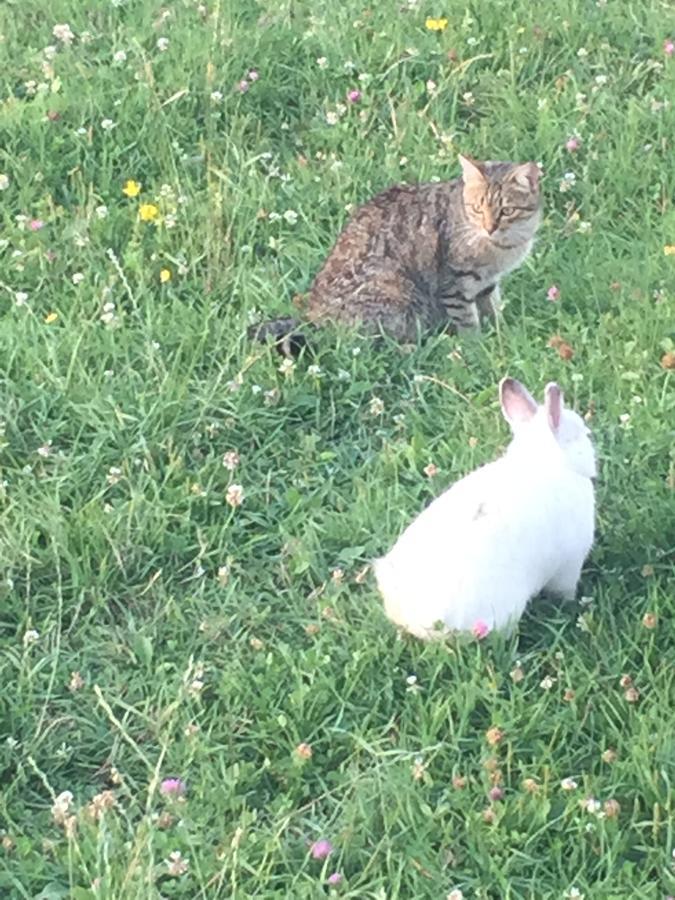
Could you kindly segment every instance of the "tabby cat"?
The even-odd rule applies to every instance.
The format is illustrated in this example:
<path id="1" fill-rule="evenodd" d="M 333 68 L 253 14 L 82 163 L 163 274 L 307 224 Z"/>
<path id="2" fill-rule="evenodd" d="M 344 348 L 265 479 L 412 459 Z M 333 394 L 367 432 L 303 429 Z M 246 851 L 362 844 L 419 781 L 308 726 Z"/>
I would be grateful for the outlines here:
<path id="1" fill-rule="evenodd" d="M 449 182 L 392 186 L 359 208 L 343 230 L 310 288 L 304 318 L 315 326 L 332 322 L 359 327 L 369 332 L 384 332 L 403 342 L 414 341 L 418 333 L 452 324 L 458 331 L 479 328 L 481 316 L 494 320 L 499 306 L 501 277 L 521 264 L 530 251 L 541 217 L 540 173 L 536 163 L 482 162 L 459 156 L 463 176 Z M 283 353 L 295 352 L 304 342 L 300 320 L 285 318 L 253 326 L 249 334 L 259 339 L 274 337 Z"/>

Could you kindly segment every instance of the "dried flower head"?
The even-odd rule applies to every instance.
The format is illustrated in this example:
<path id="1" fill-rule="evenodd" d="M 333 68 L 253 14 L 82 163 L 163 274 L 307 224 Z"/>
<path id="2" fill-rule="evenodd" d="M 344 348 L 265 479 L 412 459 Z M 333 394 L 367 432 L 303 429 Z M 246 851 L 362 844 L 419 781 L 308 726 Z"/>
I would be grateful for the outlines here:
<path id="1" fill-rule="evenodd" d="M 411 768 L 411 772 L 413 779 L 417 781 L 422 780 L 426 772 L 427 767 L 422 757 L 418 755 L 415 759 Z"/>
<path id="2" fill-rule="evenodd" d="M 312 748 L 310 744 L 305 742 L 302 742 L 295 747 L 295 752 L 298 757 L 303 760 L 307 760 L 312 758 L 313 752 Z"/>
<path id="3" fill-rule="evenodd" d="M 168 810 L 164 809 L 157 817 L 156 821 L 158 829 L 166 830 L 172 827 L 178 819 Z"/>
<path id="4" fill-rule="evenodd" d="M 105 811 L 113 808 L 116 804 L 116 800 L 113 791 L 109 790 L 104 790 L 93 797 L 87 807 L 87 813 L 92 820 L 96 822 L 100 821 Z"/>
<path id="5" fill-rule="evenodd" d="M 494 772 L 498 769 L 499 761 L 497 757 L 492 755 L 483 760 L 483 767 L 486 771 L 490 772 Z"/>
<path id="6" fill-rule="evenodd" d="M 79 671 L 73 671 L 68 685 L 69 690 L 74 693 L 83 688 L 85 683 Z"/>
<path id="7" fill-rule="evenodd" d="M 603 810 L 607 818 L 616 818 L 620 813 L 620 805 L 616 799 L 610 798 L 604 802 L 603 806 Z"/>
<path id="8" fill-rule="evenodd" d="M 548 342 L 548 346 L 556 350 L 561 359 L 568 361 L 572 359 L 574 355 L 574 350 L 569 343 L 568 343 L 559 335 L 553 335 Z"/>
<path id="9" fill-rule="evenodd" d="M 642 623 L 644 627 L 650 630 L 656 628 L 657 622 L 657 617 L 654 613 L 648 612 L 643 615 Z"/>
<path id="10" fill-rule="evenodd" d="M 73 801 L 73 793 L 67 790 L 60 793 L 54 800 L 51 810 L 52 817 L 55 824 L 63 826 L 65 823 Z"/>
<path id="11" fill-rule="evenodd" d="M 373 396 L 370 401 L 369 406 L 369 414 L 372 416 L 376 416 L 381 415 L 384 411 L 384 403 L 381 398 L 377 396 Z"/>
<path id="12" fill-rule="evenodd" d="M 504 736 L 504 732 L 496 726 L 492 726 L 492 727 L 488 729 L 485 735 L 487 743 L 491 746 L 495 746 L 501 742 Z"/>

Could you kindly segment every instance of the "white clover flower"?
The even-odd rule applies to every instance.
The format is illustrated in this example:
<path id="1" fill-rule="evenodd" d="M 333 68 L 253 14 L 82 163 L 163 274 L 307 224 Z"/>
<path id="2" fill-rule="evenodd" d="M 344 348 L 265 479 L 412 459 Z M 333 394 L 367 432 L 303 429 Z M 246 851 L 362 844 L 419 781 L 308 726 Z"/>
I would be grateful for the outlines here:
<path id="1" fill-rule="evenodd" d="M 226 494 L 226 501 L 231 507 L 235 508 L 241 505 L 244 499 L 244 491 L 242 486 L 237 484 L 231 484 L 228 488 Z"/>
<path id="2" fill-rule="evenodd" d="M 56 24 L 53 28 L 52 32 L 55 38 L 67 46 L 71 44 L 75 37 L 75 36 L 68 24 Z"/>

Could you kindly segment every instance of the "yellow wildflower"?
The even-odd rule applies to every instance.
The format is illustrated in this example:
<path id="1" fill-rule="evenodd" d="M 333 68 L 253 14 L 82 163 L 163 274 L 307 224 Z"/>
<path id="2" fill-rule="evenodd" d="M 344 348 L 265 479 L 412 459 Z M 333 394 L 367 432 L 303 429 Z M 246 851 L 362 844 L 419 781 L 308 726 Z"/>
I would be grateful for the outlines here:
<path id="1" fill-rule="evenodd" d="M 426 28 L 431 31 L 444 31 L 448 24 L 448 18 L 427 18 L 425 22 Z"/>
<path id="2" fill-rule="evenodd" d="M 675 255 L 675 245 L 665 245 L 664 248 L 664 254 L 668 256 L 673 255 Z"/>
<path id="3" fill-rule="evenodd" d="M 44 322 L 49 325 L 57 321 L 59 317 L 57 312 L 51 312 L 45 317 Z"/>
<path id="4" fill-rule="evenodd" d="M 136 197 L 140 193 L 141 189 L 141 184 L 133 180 L 127 180 L 122 190 L 125 195 L 131 198 Z"/>
<path id="5" fill-rule="evenodd" d="M 172 274 L 170 270 L 166 268 L 162 268 L 160 272 L 160 282 L 163 284 L 168 282 L 171 280 Z"/>
<path id="6" fill-rule="evenodd" d="M 144 203 L 139 206 L 138 214 L 141 221 L 148 222 L 155 222 L 159 217 L 159 209 L 156 205 L 149 203 Z"/>

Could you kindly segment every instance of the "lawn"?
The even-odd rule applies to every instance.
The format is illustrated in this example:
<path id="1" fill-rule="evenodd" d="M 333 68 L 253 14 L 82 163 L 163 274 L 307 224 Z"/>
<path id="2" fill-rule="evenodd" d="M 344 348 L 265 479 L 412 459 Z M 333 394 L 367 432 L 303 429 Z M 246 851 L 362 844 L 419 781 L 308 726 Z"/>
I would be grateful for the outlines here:
<path id="1" fill-rule="evenodd" d="M 423 2 L 183 0 L 4 0 L 0 13 L 0 801 L 0 896 L 9 900 L 208 898 L 427 900 L 661 900 L 675 893 L 675 639 L 675 451 L 675 115 L 675 16 L 669 1 L 493 0 L 433 7 Z M 508 372 L 538 394 L 554 378 L 591 425 L 599 456 L 597 534 L 576 605 L 534 601 L 514 637 L 424 644 L 400 637 L 385 619 L 368 565 L 433 496 L 505 447 L 509 432 L 498 410 L 496 384 Z M 291 313 L 353 207 L 393 182 L 456 177 L 458 151 L 483 159 L 537 160 L 544 167 L 545 217 L 533 257 L 504 282 L 505 309 L 499 328 L 474 337 L 439 335 L 406 349 L 327 329 L 314 340 L 314 353 L 292 363 L 244 337 L 250 321 Z"/>

